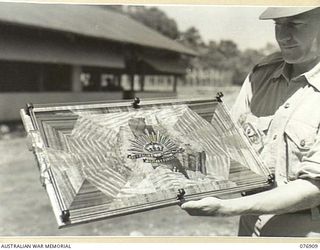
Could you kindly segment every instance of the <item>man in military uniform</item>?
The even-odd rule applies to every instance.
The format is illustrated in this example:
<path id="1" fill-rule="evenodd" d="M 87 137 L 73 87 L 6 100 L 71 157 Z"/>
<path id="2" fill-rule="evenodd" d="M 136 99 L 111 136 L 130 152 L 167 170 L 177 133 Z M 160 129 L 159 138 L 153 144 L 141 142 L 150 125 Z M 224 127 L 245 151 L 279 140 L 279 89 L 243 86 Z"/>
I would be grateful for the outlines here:
<path id="1" fill-rule="evenodd" d="M 261 15 L 259 19 L 273 19 L 275 23 L 275 34 L 281 52 L 270 55 L 255 66 L 245 81 L 232 111 L 233 117 L 243 125 L 250 124 L 263 136 L 261 145 L 258 150 L 267 167 L 275 173 L 276 183 L 275 187 L 270 190 L 238 198 L 225 200 L 209 197 L 201 200 L 184 203 L 181 207 L 191 215 L 199 215 L 206 216 L 217 215 L 228 216 L 241 215 L 239 232 L 239 236 L 320 236 L 320 215 L 319 211 L 320 199 L 320 130 L 320 59 L 320 8 L 269 8 Z"/>

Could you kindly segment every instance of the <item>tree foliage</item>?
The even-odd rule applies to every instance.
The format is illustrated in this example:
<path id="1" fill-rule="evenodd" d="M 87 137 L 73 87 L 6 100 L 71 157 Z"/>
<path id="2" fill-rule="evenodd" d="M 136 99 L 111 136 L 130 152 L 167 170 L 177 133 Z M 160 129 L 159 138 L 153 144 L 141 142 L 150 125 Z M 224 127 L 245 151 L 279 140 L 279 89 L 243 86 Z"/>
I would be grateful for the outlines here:
<path id="1" fill-rule="evenodd" d="M 193 49 L 194 50 L 198 51 L 199 50 L 204 46 L 204 43 L 200 34 L 198 30 L 194 27 L 190 27 L 184 32 L 180 32 L 179 42 L 180 42 L 186 46 Z"/>
<path id="2" fill-rule="evenodd" d="M 177 25 L 174 19 L 169 18 L 163 11 L 155 7 L 148 8 L 144 6 L 131 6 L 131 7 L 127 9 L 127 14 L 134 19 L 153 29 L 166 36 L 172 39 L 176 39 L 179 37 L 179 33 Z"/>
<path id="3" fill-rule="evenodd" d="M 241 53 L 241 55 L 237 58 L 237 62 L 234 68 L 233 79 L 233 84 L 237 85 L 241 85 L 248 74 L 254 65 L 260 61 L 264 56 L 264 54 L 256 50 L 250 49 L 248 49 Z"/>
<path id="4" fill-rule="evenodd" d="M 198 50 L 199 54 L 199 58 L 197 64 L 193 64 L 194 67 L 205 69 L 215 69 L 223 71 L 233 71 L 232 83 L 237 85 L 241 85 L 253 66 L 257 63 L 264 57 L 264 53 L 254 49 L 250 49 L 243 51 L 239 50 L 237 46 L 233 41 L 229 40 L 223 40 L 218 43 L 214 41 L 210 41 L 205 47 L 205 50 L 202 45 L 202 50 Z"/>
<path id="5" fill-rule="evenodd" d="M 190 68 L 213 69 L 224 71 L 233 71 L 233 84 L 241 85 L 246 76 L 254 65 L 266 55 L 274 52 L 277 48 L 272 44 L 268 43 L 265 47 L 260 50 L 249 49 L 242 51 L 240 50 L 235 42 L 231 40 L 211 41 L 205 43 L 199 31 L 196 27 L 191 27 L 184 31 L 179 31 L 175 20 L 170 18 L 161 10 L 155 7 L 135 6 L 107 5 L 102 8 L 107 8 L 113 11 L 119 12 L 129 16 L 139 22 L 155 30 L 164 35 L 181 43 L 197 52 L 199 56 L 190 61 Z"/>

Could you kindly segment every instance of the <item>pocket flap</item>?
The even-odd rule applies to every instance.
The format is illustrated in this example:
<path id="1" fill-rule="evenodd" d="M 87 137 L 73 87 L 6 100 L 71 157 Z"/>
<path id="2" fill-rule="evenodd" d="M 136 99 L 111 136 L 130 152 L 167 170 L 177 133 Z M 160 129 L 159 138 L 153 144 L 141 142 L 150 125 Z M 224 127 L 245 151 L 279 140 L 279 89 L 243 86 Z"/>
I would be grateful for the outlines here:
<path id="1" fill-rule="evenodd" d="M 317 130 L 317 128 L 309 125 L 303 122 L 297 121 L 290 121 L 287 125 L 285 129 L 285 132 L 290 139 L 295 143 L 298 148 L 303 149 L 308 149 L 314 144 L 316 136 Z"/>

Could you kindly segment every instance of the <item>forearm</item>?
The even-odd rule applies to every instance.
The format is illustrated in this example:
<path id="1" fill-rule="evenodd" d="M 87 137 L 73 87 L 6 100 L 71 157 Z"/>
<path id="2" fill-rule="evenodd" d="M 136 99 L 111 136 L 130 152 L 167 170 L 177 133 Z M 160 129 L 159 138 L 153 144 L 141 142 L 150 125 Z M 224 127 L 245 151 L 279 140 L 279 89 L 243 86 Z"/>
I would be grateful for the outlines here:
<path id="1" fill-rule="evenodd" d="M 258 215 L 263 214 L 279 214 L 293 212 L 306 209 L 320 205 L 320 186 L 319 182 L 311 182 L 303 179 L 290 182 L 287 184 L 271 190 L 252 195 L 239 198 L 221 201 L 221 205 L 216 214 L 229 215 L 233 215 L 254 214 Z"/>

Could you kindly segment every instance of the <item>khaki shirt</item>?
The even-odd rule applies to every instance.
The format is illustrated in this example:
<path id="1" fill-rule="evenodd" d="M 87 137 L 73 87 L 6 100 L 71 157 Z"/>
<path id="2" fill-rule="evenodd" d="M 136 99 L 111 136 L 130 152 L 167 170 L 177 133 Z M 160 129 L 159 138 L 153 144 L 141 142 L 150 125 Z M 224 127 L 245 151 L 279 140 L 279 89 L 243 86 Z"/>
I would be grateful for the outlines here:
<path id="1" fill-rule="evenodd" d="M 275 173 L 277 185 L 281 185 L 297 178 L 307 178 L 320 180 L 320 135 L 319 131 L 320 121 L 320 63 L 309 71 L 299 76 L 289 80 L 290 66 L 283 61 L 279 54 L 275 54 L 268 58 L 263 62 L 255 67 L 252 73 L 248 76 L 243 85 L 239 95 L 232 109 L 231 113 L 234 119 L 238 121 L 244 127 L 249 124 L 256 129 L 255 135 L 248 138 L 255 138 L 252 143 L 260 154 L 265 164 L 271 171 Z M 253 133 L 249 129 L 248 134 Z"/>

